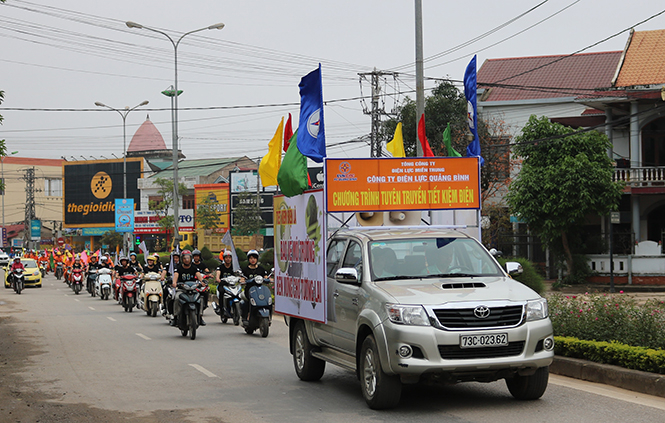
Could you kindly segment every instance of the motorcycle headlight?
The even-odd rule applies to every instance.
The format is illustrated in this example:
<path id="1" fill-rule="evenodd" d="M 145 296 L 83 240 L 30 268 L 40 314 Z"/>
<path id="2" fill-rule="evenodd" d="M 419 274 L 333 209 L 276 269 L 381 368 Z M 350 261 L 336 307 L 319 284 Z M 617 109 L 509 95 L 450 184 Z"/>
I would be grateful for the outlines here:
<path id="1" fill-rule="evenodd" d="M 414 306 L 394 304 L 386 304 L 386 309 L 389 319 L 394 323 L 409 325 L 424 326 L 430 326 L 429 319 L 423 307 L 421 306 Z"/>
<path id="2" fill-rule="evenodd" d="M 271 295 L 268 299 L 268 305 L 272 305 L 272 297 Z"/>
<path id="3" fill-rule="evenodd" d="M 528 301 L 527 304 L 527 321 L 532 321 L 544 319 L 548 317 L 548 307 L 547 300 L 541 297 L 540 299 Z"/>

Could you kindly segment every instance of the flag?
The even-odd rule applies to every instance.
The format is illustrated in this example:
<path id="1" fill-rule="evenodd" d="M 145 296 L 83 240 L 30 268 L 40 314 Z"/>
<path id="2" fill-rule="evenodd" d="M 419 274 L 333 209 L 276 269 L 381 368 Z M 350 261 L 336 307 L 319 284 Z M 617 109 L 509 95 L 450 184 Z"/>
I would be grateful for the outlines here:
<path id="1" fill-rule="evenodd" d="M 284 139 L 283 150 L 285 153 L 288 149 L 289 145 L 289 141 L 293 135 L 292 122 L 292 117 L 290 112 L 284 129 Z"/>
<path id="2" fill-rule="evenodd" d="M 422 146 L 423 152 L 423 157 L 435 157 L 429 145 L 428 141 L 426 137 L 425 124 L 425 119 L 424 114 L 422 114 L 418 126 L 418 137 Z"/>
<path id="3" fill-rule="evenodd" d="M 98 249 L 95 253 L 98 257 L 98 259 L 101 258 L 101 249 Z"/>
<path id="4" fill-rule="evenodd" d="M 301 102 L 298 136 L 297 142 L 300 153 L 318 163 L 321 163 L 326 155 L 322 89 L 321 66 L 319 63 L 319 67 L 302 78 L 299 86 L 300 90 Z"/>
<path id="5" fill-rule="evenodd" d="M 261 159 L 258 172 L 260 176 L 262 187 L 278 185 L 277 178 L 281 163 L 283 129 L 284 125 L 284 119 L 282 118 L 272 139 L 269 143 L 269 152 Z"/>
<path id="6" fill-rule="evenodd" d="M 85 264 L 87 265 L 88 261 L 88 256 L 86 251 L 84 249 L 80 255 L 81 261 Z"/>
<path id="7" fill-rule="evenodd" d="M 464 79 L 465 96 L 467 100 L 467 118 L 470 132 L 474 135 L 474 139 L 467 147 L 467 157 L 478 157 L 481 165 L 484 165 L 484 160 L 481 156 L 481 151 L 477 128 L 477 85 L 476 62 L 476 54 L 474 56 L 468 65 L 465 72 Z"/>
<path id="8" fill-rule="evenodd" d="M 288 197 L 292 197 L 303 193 L 309 186 L 308 182 L 307 159 L 300 151 L 298 147 L 299 143 L 297 134 L 301 131 L 298 129 L 291 139 L 289 148 L 285 156 L 277 177 L 281 192 Z"/>
<path id="9" fill-rule="evenodd" d="M 447 152 L 447 156 L 450 157 L 462 157 L 461 154 L 456 151 L 452 146 L 452 145 L 450 125 L 448 122 L 446 130 L 443 133 L 443 140 L 445 147 L 446 145 Z"/>
<path id="10" fill-rule="evenodd" d="M 392 140 L 386 144 L 387 151 L 391 153 L 393 157 L 405 157 L 404 145 L 403 144 L 402 124 L 403 123 L 399 122 L 396 127 L 394 135 Z"/>
<path id="11" fill-rule="evenodd" d="M 231 247 L 230 250 L 232 254 L 232 262 L 234 271 L 236 271 L 240 270 L 240 267 L 235 248 L 231 234 L 231 230 L 227 230 L 227 231 L 222 239 L 222 244 L 226 245 Z"/>
<path id="12" fill-rule="evenodd" d="M 144 260 L 147 265 L 147 259 L 149 252 L 145 243 L 145 239 L 144 241 L 143 239 L 138 248 L 144 255 Z"/>

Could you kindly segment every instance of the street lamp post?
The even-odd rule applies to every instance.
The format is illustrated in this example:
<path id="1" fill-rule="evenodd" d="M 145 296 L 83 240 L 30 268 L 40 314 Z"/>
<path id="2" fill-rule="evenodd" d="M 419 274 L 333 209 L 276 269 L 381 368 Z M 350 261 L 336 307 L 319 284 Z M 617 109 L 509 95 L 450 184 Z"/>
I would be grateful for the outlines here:
<path id="1" fill-rule="evenodd" d="M 147 100 L 131 108 L 127 105 L 122 111 L 106 105 L 100 102 L 95 102 L 95 106 L 102 107 L 118 112 L 122 118 L 123 122 L 123 198 L 127 199 L 127 191 L 126 168 L 126 159 L 127 155 L 126 150 L 126 118 L 129 113 L 139 107 L 149 104 Z M 123 250 L 129 253 L 128 237 L 129 233 L 123 233 Z"/>
<path id="2" fill-rule="evenodd" d="M 179 44 L 183 38 L 191 34 L 205 30 L 220 29 L 224 29 L 225 23 L 220 23 L 190 31 L 179 37 L 176 41 L 165 32 L 130 21 L 126 21 L 126 26 L 130 28 L 144 29 L 161 34 L 167 37 L 173 46 L 174 50 L 174 64 L 175 76 L 173 110 L 172 114 L 173 124 L 172 144 L 173 154 L 172 153 L 173 160 L 173 204 L 174 226 L 174 242 L 179 242 L 179 207 L 178 184 L 178 97 L 180 93 L 178 89 L 177 52 Z"/>
<path id="3" fill-rule="evenodd" d="M 6 185 L 4 177 L 4 160 L 5 156 L 0 157 L 0 170 L 3 187 L 2 192 L 2 230 L 6 232 L 5 223 L 5 205 Z M 13 151 L 7 155 L 14 155 L 18 153 L 18 151 Z M 4 237 L 1 241 L 3 247 L 5 247 L 4 242 Z"/>

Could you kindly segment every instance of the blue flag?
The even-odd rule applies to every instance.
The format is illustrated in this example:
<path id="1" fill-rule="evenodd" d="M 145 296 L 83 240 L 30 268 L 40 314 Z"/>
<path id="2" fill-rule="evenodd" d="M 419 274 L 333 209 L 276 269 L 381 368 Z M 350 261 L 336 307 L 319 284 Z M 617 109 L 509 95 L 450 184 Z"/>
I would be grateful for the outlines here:
<path id="1" fill-rule="evenodd" d="M 465 96 L 467 100 L 467 114 L 469 129 L 474 136 L 474 140 L 467 146 L 467 157 L 479 157 L 479 159 L 481 166 L 484 164 L 484 160 L 481 156 L 481 149 L 477 129 L 477 87 L 476 64 L 476 56 L 474 56 L 468 65 L 465 72 L 464 79 Z"/>
<path id="2" fill-rule="evenodd" d="M 325 133 L 324 129 L 323 104 L 321 74 L 321 66 L 319 63 L 319 67 L 302 78 L 299 85 L 301 98 L 301 103 L 299 123 L 297 138 L 297 147 L 300 153 L 318 163 L 321 163 L 326 156 Z"/>

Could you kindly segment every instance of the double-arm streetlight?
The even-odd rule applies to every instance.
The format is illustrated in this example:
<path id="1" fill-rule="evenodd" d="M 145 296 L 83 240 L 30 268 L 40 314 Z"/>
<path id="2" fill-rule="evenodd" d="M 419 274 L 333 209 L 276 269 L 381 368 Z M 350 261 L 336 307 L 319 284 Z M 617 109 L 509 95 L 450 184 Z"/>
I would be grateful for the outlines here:
<path id="1" fill-rule="evenodd" d="M 142 106 L 149 104 L 147 100 L 131 108 L 127 106 L 122 110 L 117 109 L 104 104 L 100 102 L 95 102 L 95 106 L 102 107 L 118 112 L 122 118 L 123 122 L 123 198 L 127 198 L 126 160 L 127 156 L 126 147 L 126 118 L 129 113 L 134 110 Z M 128 233 L 123 234 L 123 249 L 129 254 Z"/>
<path id="2" fill-rule="evenodd" d="M 178 95 L 179 95 L 178 86 L 177 53 L 179 44 L 183 38 L 191 34 L 205 30 L 219 29 L 223 29 L 225 25 L 224 23 L 215 24 L 207 27 L 201 28 L 185 33 L 176 40 L 175 42 L 173 38 L 163 31 L 148 27 L 128 20 L 126 24 L 128 28 L 144 29 L 164 35 L 172 43 L 174 50 L 174 63 L 175 75 L 173 108 L 172 117 L 173 121 L 172 125 L 173 129 L 172 133 L 173 165 L 173 202 L 174 224 L 174 241 L 179 242 L 179 215 L 178 170 Z"/>

